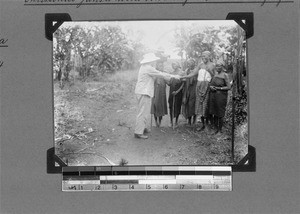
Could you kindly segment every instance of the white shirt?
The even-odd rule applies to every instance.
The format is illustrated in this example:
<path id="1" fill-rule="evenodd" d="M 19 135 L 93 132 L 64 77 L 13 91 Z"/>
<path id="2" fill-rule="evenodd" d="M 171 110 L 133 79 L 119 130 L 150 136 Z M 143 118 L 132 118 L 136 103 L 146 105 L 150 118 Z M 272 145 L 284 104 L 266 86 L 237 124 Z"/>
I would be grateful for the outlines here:
<path id="1" fill-rule="evenodd" d="M 137 83 L 135 89 L 135 94 L 146 95 L 153 97 L 154 93 L 154 77 L 163 77 L 166 79 L 170 78 L 171 77 L 169 74 L 163 73 L 157 70 L 150 65 L 148 64 L 142 64 L 139 70 L 138 78 Z"/>
<path id="2" fill-rule="evenodd" d="M 206 81 L 210 82 L 211 80 L 211 76 L 209 72 L 204 69 L 200 69 L 198 72 L 198 76 L 197 80 L 200 81 Z"/>

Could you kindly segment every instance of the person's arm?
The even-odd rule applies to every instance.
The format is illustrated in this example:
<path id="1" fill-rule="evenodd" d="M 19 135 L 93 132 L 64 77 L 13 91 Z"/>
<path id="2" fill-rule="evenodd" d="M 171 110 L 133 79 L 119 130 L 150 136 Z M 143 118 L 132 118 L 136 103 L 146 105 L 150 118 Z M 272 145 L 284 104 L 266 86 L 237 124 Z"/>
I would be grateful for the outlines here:
<path id="1" fill-rule="evenodd" d="M 207 71 L 208 71 L 212 78 L 216 73 L 217 73 L 215 64 L 213 63 L 212 62 L 209 66 Z"/>
<path id="2" fill-rule="evenodd" d="M 196 76 L 198 75 L 198 72 L 199 70 L 197 66 L 189 75 L 185 75 L 180 78 L 180 79 L 184 79 Z"/>
<path id="3" fill-rule="evenodd" d="M 183 89 L 184 83 L 182 83 L 180 87 L 177 91 L 173 91 L 172 94 L 172 95 L 176 95 L 177 94 Z"/>
<path id="4" fill-rule="evenodd" d="M 231 86 L 231 85 L 229 81 L 229 80 L 228 76 L 225 72 L 224 77 L 226 85 L 224 88 L 224 86 L 222 87 L 216 87 L 215 86 L 216 90 L 226 91 L 230 90 Z"/>
<path id="5" fill-rule="evenodd" d="M 148 75 L 154 78 L 155 77 L 161 77 L 165 79 L 167 81 L 171 78 L 173 77 L 177 79 L 179 79 L 177 75 L 173 75 L 166 73 L 161 72 L 152 67 L 150 68 L 152 69 L 148 69 Z"/>

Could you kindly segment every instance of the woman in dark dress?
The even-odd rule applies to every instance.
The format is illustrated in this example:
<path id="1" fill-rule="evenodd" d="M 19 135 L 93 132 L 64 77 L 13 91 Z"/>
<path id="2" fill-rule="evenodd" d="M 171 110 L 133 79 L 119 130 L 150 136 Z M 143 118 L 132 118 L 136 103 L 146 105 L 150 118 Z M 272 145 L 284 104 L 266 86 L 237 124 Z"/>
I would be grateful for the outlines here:
<path id="1" fill-rule="evenodd" d="M 186 80 L 184 82 L 183 90 L 182 111 L 183 115 L 187 120 L 188 118 L 188 124 L 191 125 L 192 123 L 192 117 L 193 119 L 193 124 L 195 124 L 196 119 L 195 106 L 196 96 L 197 76 L 192 76 L 194 77 L 186 78 Z M 187 68 L 185 72 L 185 75 L 189 75 L 193 70 L 195 67 L 195 60 L 191 59 L 190 58 L 187 62 Z"/>
<path id="2" fill-rule="evenodd" d="M 224 72 L 224 68 L 221 64 L 217 64 L 216 67 L 216 72 L 214 76 L 211 81 L 210 86 L 209 107 L 209 113 L 214 116 L 213 117 L 214 124 L 216 128 L 216 130 L 215 134 L 220 133 L 222 133 L 223 119 L 224 115 L 225 117 L 225 113 L 227 102 L 227 97 L 228 91 L 231 87 L 230 86 L 228 75 Z"/>
<path id="3" fill-rule="evenodd" d="M 175 127 L 178 125 L 178 119 L 181 112 L 182 98 L 183 92 L 182 94 L 183 82 L 177 79 L 171 77 L 169 85 L 170 86 L 169 97 L 168 101 L 170 114 L 170 126 L 174 128 Z M 182 75 L 182 71 L 180 67 L 179 63 L 172 63 L 172 68 L 174 69 L 173 74 L 176 75 Z M 174 127 L 173 120 L 175 117 L 175 125 Z"/>
<path id="4" fill-rule="evenodd" d="M 156 77 L 154 83 L 154 95 L 152 99 L 151 114 L 155 114 L 154 115 L 155 122 L 157 127 L 160 127 L 162 119 L 163 116 L 168 114 L 167 108 L 166 91 L 166 82 L 163 78 L 159 77 Z M 156 65 L 156 69 L 163 72 L 164 68 L 164 60 L 159 60 Z"/>

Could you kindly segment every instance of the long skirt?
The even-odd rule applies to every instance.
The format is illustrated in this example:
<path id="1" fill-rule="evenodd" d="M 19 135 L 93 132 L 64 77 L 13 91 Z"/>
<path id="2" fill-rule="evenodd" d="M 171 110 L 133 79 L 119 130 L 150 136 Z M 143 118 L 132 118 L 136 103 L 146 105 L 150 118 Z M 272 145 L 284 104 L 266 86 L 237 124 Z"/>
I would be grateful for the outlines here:
<path id="1" fill-rule="evenodd" d="M 166 84 L 164 80 L 165 79 L 160 78 L 155 81 L 154 97 L 152 99 L 151 114 L 155 114 L 153 115 L 157 117 L 163 116 L 168 114 L 167 106 L 166 91 Z"/>
<path id="2" fill-rule="evenodd" d="M 210 91 L 209 100 L 209 113 L 218 117 L 224 117 L 226 109 L 228 92 L 226 91 L 222 91 L 219 90 L 215 91 Z M 218 87 L 222 87 L 226 86 L 226 83 L 224 79 L 219 77 L 214 77 L 211 82 L 211 85 L 214 86 Z"/>
<path id="3" fill-rule="evenodd" d="M 195 115 L 195 111 L 196 95 L 196 90 L 197 80 L 193 81 L 189 80 L 187 80 L 185 84 L 184 90 L 183 93 L 182 110 L 183 116 L 187 119 Z"/>
<path id="4" fill-rule="evenodd" d="M 179 116 L 181 112 L 182 100 L 182 94 L 183 96 L 182 90 L 174 96 L 173 94 L 172 96 L 172 92 L 177 91 L 180 87 L 182 83 L 178 80 L 172 78 L 171 80 L 170 87 L 168 103 L 169 105 L 169 111 L 171 116 L 173 117 L 177 117 Z M 174 111 L 174 116 L 173 114 Z M 174 110 L 173 108 L 174 106 Z M 176 99 L 173 99 L 174 98 Z"/>
<path id="5" fill-rule="evenodd" d="M 209 88 L 209 82 L 207 81 L 199 81 L 197 82 L 196 95 L 196 115 L 199 117 L 206 117 L 208 113 Z"/>

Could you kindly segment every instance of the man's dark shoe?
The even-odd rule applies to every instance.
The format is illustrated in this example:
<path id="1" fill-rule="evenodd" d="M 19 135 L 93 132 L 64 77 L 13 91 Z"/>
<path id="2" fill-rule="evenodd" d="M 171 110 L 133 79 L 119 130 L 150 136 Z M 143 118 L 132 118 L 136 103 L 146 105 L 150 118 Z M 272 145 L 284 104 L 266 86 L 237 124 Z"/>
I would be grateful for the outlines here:
<path id="1" fill-rule="evenodd" d="M 134 134 L 135 139 L 136 138 L 143 139 L 147 139 L 148 137 L 148 136 L 141 134 Z"/>

